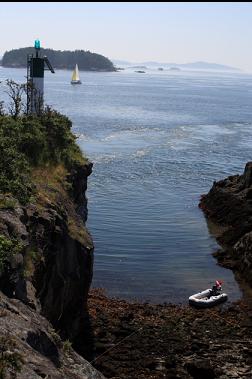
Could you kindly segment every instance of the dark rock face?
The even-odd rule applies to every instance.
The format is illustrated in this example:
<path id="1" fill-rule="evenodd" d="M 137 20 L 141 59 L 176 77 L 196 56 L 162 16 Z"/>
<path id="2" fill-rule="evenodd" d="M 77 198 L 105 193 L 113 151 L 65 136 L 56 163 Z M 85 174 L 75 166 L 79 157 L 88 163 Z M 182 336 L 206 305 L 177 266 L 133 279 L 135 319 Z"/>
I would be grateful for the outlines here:
<path id="1" fill-rule="evenodd" d="M 252 287 L 252 196 L 252 162 L 247 162 L 243 175 L 230 176 L 224 180 L 214 183 L 208 194 L 202 196 L 199 206 L 210 220 L 224 228 L 217 239 L 223 249 L 215 254 L 221 264 L 231 268 L 238 272 L 244 280 L 245 279 Z"/>
<path id="2" fill-rule="evenodd" d="M 77 206 L 76 210 L 78 213 L 82 218 L 85 223 L 87 219 L 88 210 L 87 209 L 87 201 L 85 195 L 85 193 L 87 189 L 87 180 L 88 176 L 92 173 L 92 167 L 93 165 L 90 161 L 87 165 L 83 165 L 79 166 L 71 172 L 68 178 L 68 182 L 72 183 L 72 193 L 73 199 L 75 203 Z"/>
<path id="3" fill-rule="evenodd" d="M 106 379 L 86 361 L 75 352 L 69 343 L 63 342 L 47 320 L 32 308 L 25 305 L 22 301 L 15 299 L 10 299 L 0 291 L 0 339 L 1 361 L 1 374 L 3 378 L 34 379 L 48 378 L 53 379 Z"/>
<path id="4" fill-rule="evenodd" d="M 35 350 L 46 357 L 48 357 L 56 367 L 60 368 L 59 354 L 58 349 L 54 341 L 50 338 L 49 337 L 45 331 L 40 330 L 35 332 L 33 331 L 28 331 L 27 334 L 26 342 Z"/>
<path id="5" fill-rule="evenodd" d="M 44 214 L 44 218 L 37 217 L 36 238 L 39 243 L 38 247 L 40 252 L 43 252 L 42 258 L 40 262 L 37 266 L 33 278 L 33 282 L 42 308 L 42 312 L 52 323 L 56 329 L 61 331 L 63 336 L 70 339 L 75 344 L 80 337 L 84 325 L 83 320 L 86 316 L 86 308 L 88 291 L 92 280 L 93 258 L 93 247 L 90 240 L 85 241 L 85 245 L 69 235 L 66 221 L 56 213 L 54 216 Z M 48 245 L 43 245 L 45 240 Z M 33 219 L 33 226 L 35 221 Z"/>
<path id="6" fill-rule="evenodd" d="M 81 346 L 85 345 L 85 339 L 87 323 L 87 297 L 92 278 L 93 264 L 93 246 L 92 239 L 84 224 L 87 218 L 87 201 L 85 195 L 87 184 L 87 177 L 92 173 L 92 165 L 89 161 L 86 165 L 78 166 L 68 175 L 67 180 L 69 184 L 68 193 L 56 193 L 54 200 L 43 197 L 44 205 L 30 204 L 26 207 L 18 206 L 10 210 L 0 210 L 0 234 L 10 238 L 14 236 L 23 242 L 23 251 L 11 258 L 7 268 L 0 278 L 0 288 L 7 296 L 19 299 L 27 305 L 41 313 L 49 320 L 64 339 L 69 339 L 77 350 L 81 351 Z"/>
<path id="7" fill-rule="evenodd" d="M 216 376 L 213 368 L 211 365 L 211 364 L 210 360 L 202 359 L 200 360 L 195 360 L 191 362 L 187 363 L 186 367 L 189 373 L 193 378 L 197 379 L 201 379 L 203 378 L 208 379 L 212 379 L 216 378 Z"/>

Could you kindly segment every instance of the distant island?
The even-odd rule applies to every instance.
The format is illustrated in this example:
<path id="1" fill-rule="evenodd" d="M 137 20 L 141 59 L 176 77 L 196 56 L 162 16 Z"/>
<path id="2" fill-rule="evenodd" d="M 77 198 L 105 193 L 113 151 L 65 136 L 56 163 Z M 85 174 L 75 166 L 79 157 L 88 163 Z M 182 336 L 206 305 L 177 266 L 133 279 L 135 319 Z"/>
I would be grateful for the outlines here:
<path id="1" fill-rule="evenodd" d="M 225 72 L 225 71 L 232 72 L 230 71 L 237 72 L 241 72 L 243 71 L 238 68 L 237 68 L 226 65 L 215 63 L 203 62 L 203 61 L 188 63 L 178 64 L 180 63 L 164 63 L 152 61 L 141 62 L 139 63 L 132 62 L 120 60 L 112 59 L 112 62 L 116 65 L 120 65 L 120 67 L 124 66 L 128 68 L 132 68 L 141 67 L 157 69 L 160 67 L 167 69 L 171 67 L 186 70 L 218 71 Z"/>
<path id="2" fill-rule="evenodd" d="M 132 66 L 129 68 L 140 69 L 147 69 L 147 67 L 145 66 Z"/>
<path id="3" fill-rule="evenodd" d="M 65 51 L 49 49 L 45 49 L 41 48 L 41 55 L 47 56 L 51 63 L 54 68 L 59 69 L 72 69 L 78 63 L 79 70 L 86 71 L 116 71 L 116 69 L 111 61 L 107 58 L 102 55 L 82 50 L 69 51 Z M 27 66 L 27 54 L 34 54 L 34 47 L 26 47 L 7 51 L 5 52 L 2 58 L 2 66 L 4 67 L 23 68 Z"/>

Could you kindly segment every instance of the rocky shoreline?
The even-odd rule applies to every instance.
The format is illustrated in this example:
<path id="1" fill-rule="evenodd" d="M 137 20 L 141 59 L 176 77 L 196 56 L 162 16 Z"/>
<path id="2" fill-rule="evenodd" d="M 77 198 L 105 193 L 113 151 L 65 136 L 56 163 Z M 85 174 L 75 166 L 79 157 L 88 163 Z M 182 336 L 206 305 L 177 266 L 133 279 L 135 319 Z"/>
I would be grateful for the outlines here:
<path id="1" fill-rule="evenodd" d="M 208 194 L 202 196 L 199 206 L 204 212 L 207 218 L 217 226 L 215 234 L 217 240 L 221 247 L 214 255 L 217 259 L 219 264 L 225 267 L 232 269 L 238 278 L 244 280 L 251 288 L 252 284 L 252 162 L 248 162 L 245 167 L 243 175 L 235 175 L 214 183 Z"/>
<path id="2" fill-rule="evenodd" d="M 106 378 L 121 379 L 157 379 L 161 378 L 178 379 L 208 379 L 217 378 L 221 379 L 252 378 L 252 309 L 242 301 L 231 304 L 219 306 L 212 309 L 199 310 L 186 306 L 180 306 L 171 304 L 153 305 L 146 303 L 135 303 L 107 297 L 102 289 L 94 289 L 90 291 L 88 302 L 90 318 L 93 334 L 93 357 L 91 362 Z"/>

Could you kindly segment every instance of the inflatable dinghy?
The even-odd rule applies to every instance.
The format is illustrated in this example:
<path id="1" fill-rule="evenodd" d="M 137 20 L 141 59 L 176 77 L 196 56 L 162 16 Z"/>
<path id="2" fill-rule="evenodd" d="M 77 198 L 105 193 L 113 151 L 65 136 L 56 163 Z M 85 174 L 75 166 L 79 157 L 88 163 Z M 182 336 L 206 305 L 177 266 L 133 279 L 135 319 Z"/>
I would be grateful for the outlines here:
<path id="1" fill-rule="evenodd" d="M 189 304 L 198 308 L 206 308 L 214 306 L 223 302 L 227 300 L 228 298 L 227 294 L 223 293 L 215 295 L 211 295 L 212 291 L 212 289 L 207 289 L 203 291 L 193 295 L 189 297 Z"/>

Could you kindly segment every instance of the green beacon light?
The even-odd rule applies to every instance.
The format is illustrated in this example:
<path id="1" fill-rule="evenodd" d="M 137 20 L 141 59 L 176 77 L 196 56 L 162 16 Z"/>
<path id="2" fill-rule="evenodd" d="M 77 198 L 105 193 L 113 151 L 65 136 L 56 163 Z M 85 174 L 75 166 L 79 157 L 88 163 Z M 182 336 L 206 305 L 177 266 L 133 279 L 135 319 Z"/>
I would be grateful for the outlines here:
<path id="1" fill-rule="evenodd" d="M 35 44 L 34 45 L 35 49 L 40 49 L 40 40 L 36 39 L 38 40 L 35 40 Z"/>

